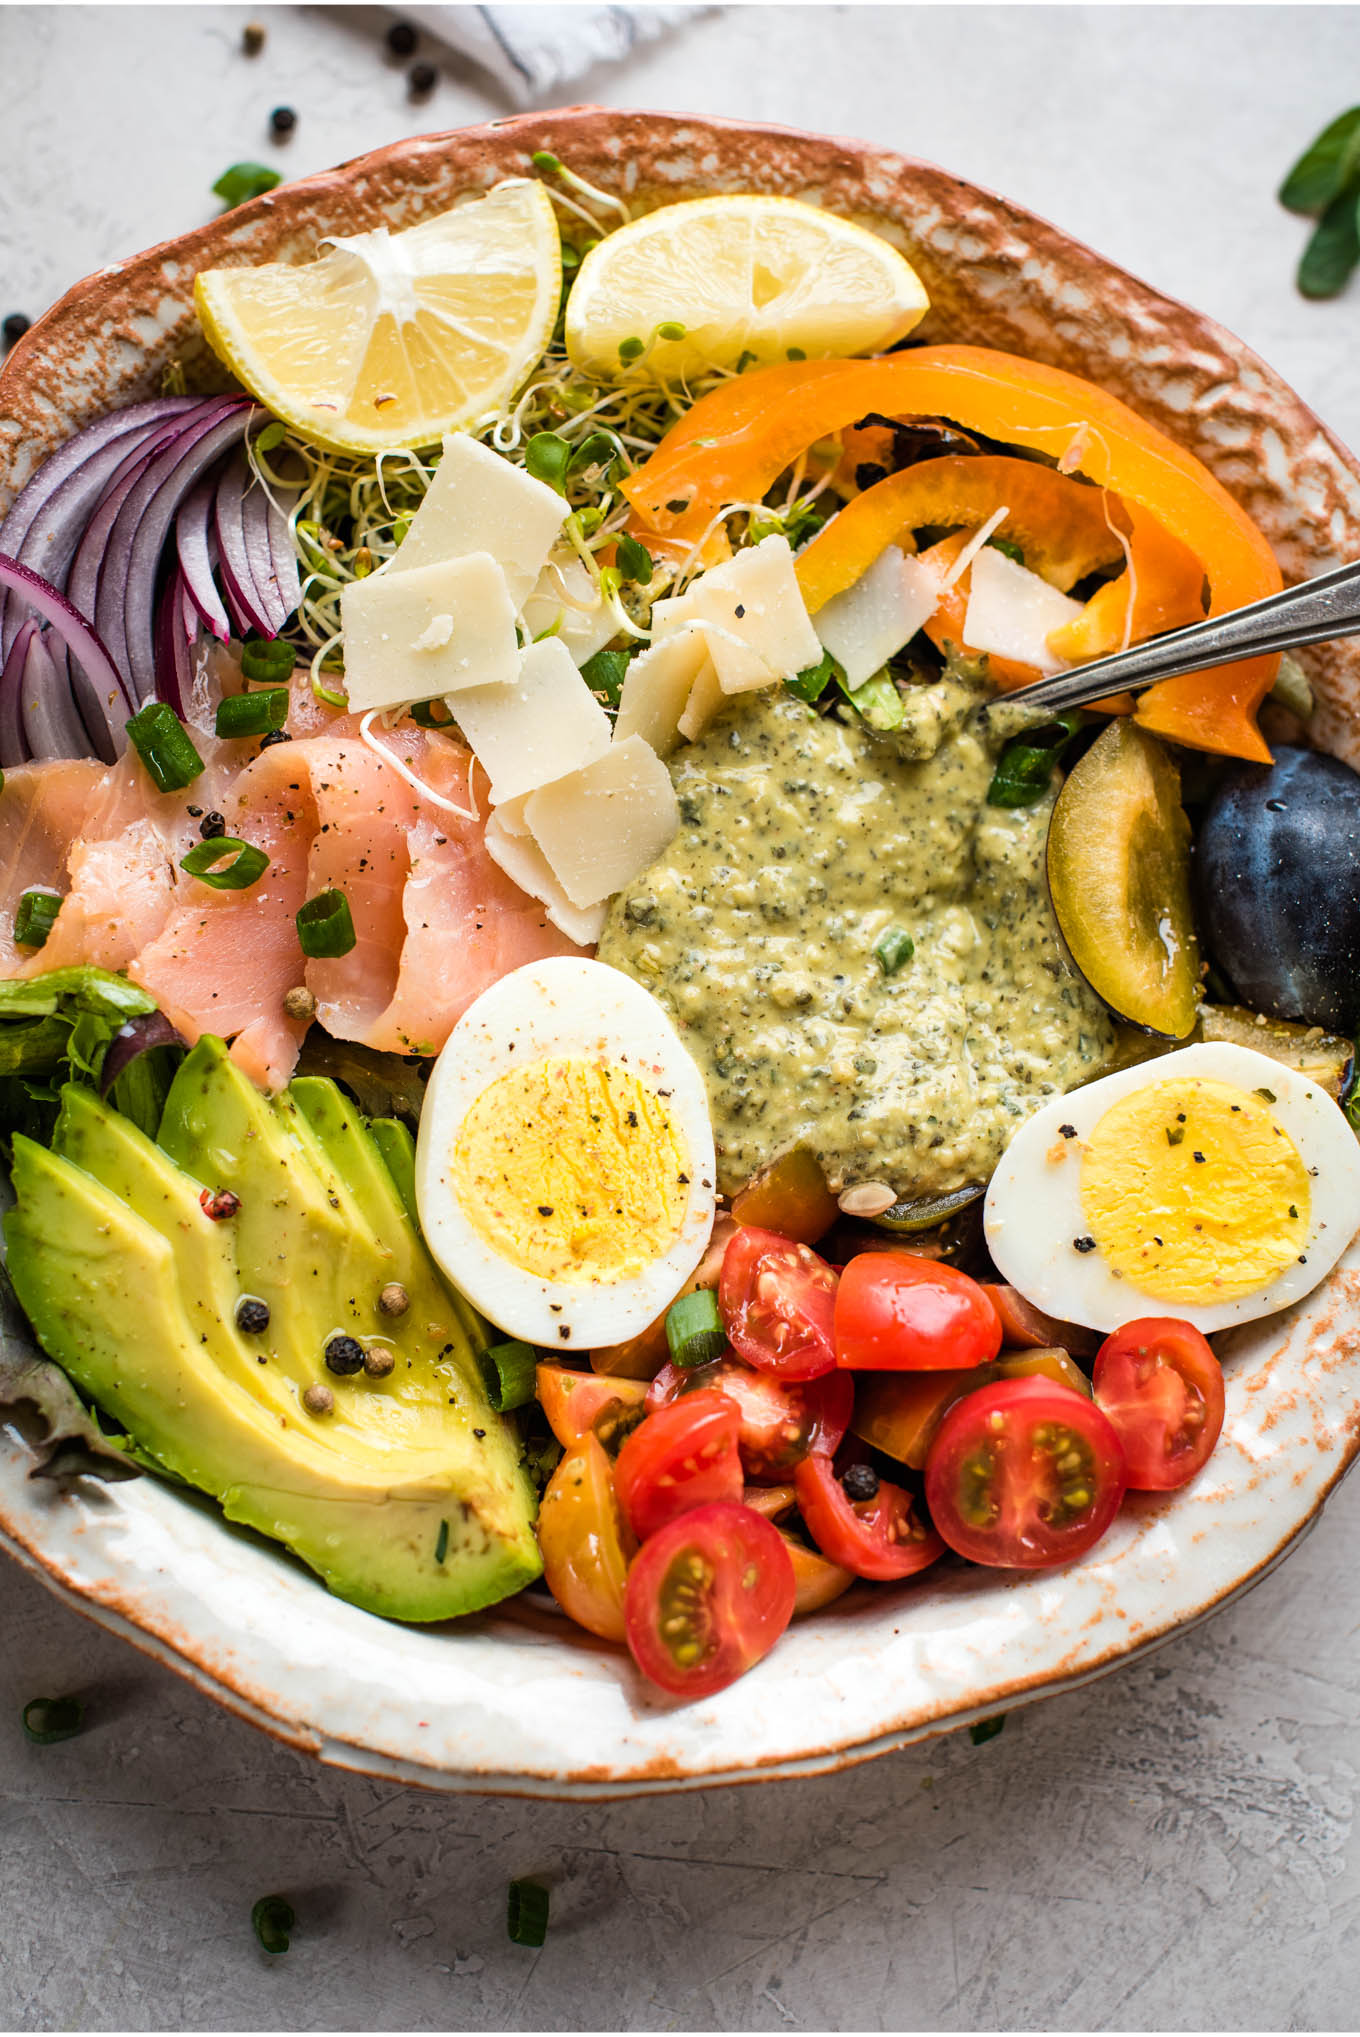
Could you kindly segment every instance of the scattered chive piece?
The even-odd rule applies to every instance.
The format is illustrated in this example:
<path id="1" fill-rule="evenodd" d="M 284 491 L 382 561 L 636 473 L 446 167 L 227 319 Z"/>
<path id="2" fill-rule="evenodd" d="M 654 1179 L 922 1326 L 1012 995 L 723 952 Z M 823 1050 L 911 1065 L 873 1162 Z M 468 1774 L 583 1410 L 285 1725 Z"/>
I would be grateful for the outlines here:
<path id="1" fill-rule="evenodd" d="M 269 867 L 270 858 L 264 851 L 239 839 L 224 835 L 203 841 L 193 847 L 180 861 L 180 868 L 215 890 L 245 890 L 254 885 Z"/>
<path id="2" fill-rule="evenodd" d="M 35 948 L 44 946 L 51 932 L 62 903 L 61 894 L 38 889 L 29 889 L 21 895 L 15 916 L 13 936 L 16 943 Z"/>
<path id="3" fill-rule="evenodd" d="M 51 1745 L 74 1737 L 81 1731 L 84 1717 L 84 1704 L 78 1697 L 68 1696 L 59 1698 L 34 1698 L 23 1707 L 22 1724 L 25 1737 L 34 1744 Z"/>
<path id="4" fill-rule="evenodd" d="M 450 1535 L 449 1523 L 447 1519 L 441 1519 L 435 1546 L 435 1561 L 437 1565 L 444 1565 L 448 1550 Z"/>
<path id="5" fill-rule="evenodd" d="M 273 1957 L 288 1952 L 290 1945 L 290 1935 L 295 1923 L 295 1914 L 291 1905 L 282 1896 L 273 1895 L 260 1898 L 252 1907 L 251 1922 L 257 1940 L 264 1951 Z"/>
<path id="6" fill-rule="evenodd" d="M 1166 1127 L 1166 1137 L 1168 1145 L 1174 1147 L 1182 1143 L 1185 1135 L 1183 1126 L 1178 1125 L 1174 1127 Z"/>
<path id="7" fill-rule="evenodd" d="M 241 738 L 260 735 L 283 727 L 288 712 L 290 697 L 288 687 L 276 686 L 254 693 L 226 697 L 218 704 L 214 732 L 221 738 Z"/>
<path id="8" fill-rule="evenodd" d="M 555 432 L 541 432 L 529 438 L 525 446 L 525 466 L 530 475 L 563 493 L 572 453 L 570 444 Z"/>
<path id="9" fill-rule="evenodd" d="M 514 1881 L 509 1884 L 508 1895 L 507 1928 L 510 1940 L 521 1945 L 540 1948 L 545 1942 L 549 1911 L 549 1891 L 540 1884 L 526 1881 Z"/>
<path id="10" fill-rule="evenodd" d="M 231 165 L 210 187 L 228 208 L 233 208 L 276 187 L 282 179 L 279 172 L 261 164 L 245 161 Z"/>
<path id="11" fill-rule="evenodd" d="M 873 953 L 885 977 L 891 977 L 914 956 L 914 941 L 906 931 L 896 926 L 890 926 L 880 937 L 874 946 Z"/>
<path id="12" fill-rule="evenodd" d="M 785 680 L 786 687 L 799 698 L 810 704 L 818 701 L 837 675 L 838 667 L 830 652 L 825 650 L 818 665 L 806 668 Z"/>
<path id="13" fill-rule="evenodd" d="M 244 644 L 242 655 L 242 672 L 247 681 L 278 685 L 292 674 L 295 662 L 295 652 L 293 646 L 280 639 L 255 638 Z"/>
<path id="14" fill-rule="evenodd" d="M 680 1297 L 668 1310 L 665 1321 L 666 1336 L 672 1362 L 678 1367 L 688 1369 L 710 1363 L 722 1355 L 728 1343 L 716 1296 L 711 1289 L 703 1289 Z"/>
<path id="15" fill-rule="evenodd" d="M 981 1745 L 998 1736 L 1002 1731 L 1006 1723 L 1007 1714 L 999 1714 L 989 1718 L 973 1722 L 969 1728 L 970 1741 L 975 1745 Z"/>
<path id="16" fill-rule="evenodd" d="M 537 1354 L 533 1347 L 522 1341 L 509 1341 L 491 1347 L 480 1355 L 479 1364 L 492 1406 L 499 1413 L 507 1413 L 532 1401 L 535 1394 Z"/>
<path id="17" fill-rule="evenodd" d="M 581 668 L 582 676 L 593 693 L 602 698 L 606 706 L 617 708 L 631 655 L 624 650 L 603 650 L 593 655 Z"/>
<path id="18" fill-rule="evenodd" d="M 618 354 L 621 361 L 626 363 L 638 359 L 645 351 L 645 343 L 640 337 L 629 337 L 620 342 L 618 348 Z"/>
<path id="19" fill-rule="evenodd" d="M 667 321 L 660 324 L 656 329 L 657 336 L 666 341 L 675 342 L 683 340 L 687 335 L 687 329 L 685 325 L 677 321 Z"/>
<path id="20" fill-rule="evenodd" d="M 616 550 L 616 561 L 618 569 L 625 579 L 644 586 L 649 584 L 654 574 L 654 562 L 650 554 L 642 544 L 633 537 L 625 535 L 619 539 Z"/>
<path id="21" fill-rule="evenodd" d="M 298 910 L 295 921 L 300 948 L 311 959 L 336 958 L 345 955 L 355 947 L 357 939 L 351 912 L 345 893 L 336 887 L 316 895 Z"/>
<path id="22" fill-rule="evenodd" d="M 164 702 L 149 702 L 128 720 L 125 731 L 158 789 L 167 792 L 183 789 L 203 772 L 204 763 L 178 716 Z"/>
<path id="23" fill-rule="evenodd" d="M 254 444 L 259 451 L 266 452 L 273 450 L 287 437 L 287 427 L 281 422 L 275 421 L 262 429 L 254 440 Z"/>
<path id="24" fill-rule="evenodd" d="M 1257 1087 L 1253 1093 L 1270 1104 L 1274 1104 L 1277 1100 L 1275 1092 L 1267 1087 Z"/>

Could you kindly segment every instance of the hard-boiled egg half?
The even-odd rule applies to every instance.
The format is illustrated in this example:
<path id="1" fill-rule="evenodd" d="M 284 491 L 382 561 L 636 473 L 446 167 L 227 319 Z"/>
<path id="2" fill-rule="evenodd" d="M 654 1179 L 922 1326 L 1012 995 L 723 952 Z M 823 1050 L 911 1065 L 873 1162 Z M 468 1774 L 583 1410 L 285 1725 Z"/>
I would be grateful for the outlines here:
<path id="1" fill-rule="evenodd" d="M 1008 1147 L 986 1195 L 985 1224 L 988 1247 L 1003 1277 L 1048 1314 L 1106 1331 L 1140 1315 L 1171 1314 L 1207 1332 L 1276 1312 L 1310 1292 L 1332 1268 L 1360 1226 L 1360 1145 L 1338 1106 L 1316 1082 L 1249 1048 L 1210 1042 L 1105 1077 L 1046 1106 L 1024 1125 Z"/>
<path id="2" fill-rule="evenodd" d="M 435 1066 L 422 1111 L 416 1159 L 417 1208 L 429 1247 L 448 1277 L 492 1322 L 513 1336 L 562 1352 L 611 1345 L 640 1332 L 665 1309 L 700 1262 L 714 1221 L 714 1146 L 703 1079 L 667 1015 L 646 990 L 624 974 L 589 959 L 552 958 L 517 968 L 478 998 L 455 1027 Z"/>

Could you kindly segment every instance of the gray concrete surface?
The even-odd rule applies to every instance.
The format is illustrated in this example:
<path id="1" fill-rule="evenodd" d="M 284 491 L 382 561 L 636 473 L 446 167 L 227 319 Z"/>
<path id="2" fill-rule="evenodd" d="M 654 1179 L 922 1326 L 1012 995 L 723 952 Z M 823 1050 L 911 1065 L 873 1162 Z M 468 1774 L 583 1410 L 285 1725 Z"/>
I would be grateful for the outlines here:
<path id="1" fill-rule="evenodd" d="M 0 1572 L 0 2025 L 43 2029 L 480 2028 L 1320 2029 L 1353 2027 L 1360 1968 L 1360 1852 L 1352 1837 L 1360 1743 L 1359 1481 L 1337 1494 L 1313 1536 L 1249 1598 L 1117 1676 L 1013 1717 L 1000 1738 L 975 1749 L 965 1736 L 822 1780 L 590 1807 L 434 1797 L 319 1769 L 240 1724 L 59 1606 L 14 1566 Z M 1244 333 L 1352 443 L 1360 441 L 1359 300 L 1305 306 L 1289 286 L 1303 231 L 1271 198 L 1295 150 L 1357 94 L 1360 25 L 1355 7 L 940 8 L 744 8 L 696 21 L 620 74 L 594 74 L 573 96 L 788 120 L 903 146 L 1008 192 Z M 502 111 L 475 81 L 447 70 L 432 101 L 414 111 L 377 51 L 377 10 L 0 8 L 0 310 L 37 310 L 85 270 L 208 216 L 208 184 L 232 159 L 272 156 L 264 121 L 277 102 L 299 108 L 297 136 L 273 157 L 297 174 L 393 138 Z M 92 1729 L 76 1742 L 40 1750 L 21 1739 L 18 1708 L 37 1691 L 87 1690 Z M 502 1921 L 507 1880 L 537 1873 L 553 1884 L 553 1930 L 541 1954 L 509 1945 Z M 251 1901 L 278 1888 L 300 1914 L 293 1951 L 270 1963 L 249 1935 Z M 253 66 L 235 53 L 247 13 L 268 22 L 269 48 Z"/>

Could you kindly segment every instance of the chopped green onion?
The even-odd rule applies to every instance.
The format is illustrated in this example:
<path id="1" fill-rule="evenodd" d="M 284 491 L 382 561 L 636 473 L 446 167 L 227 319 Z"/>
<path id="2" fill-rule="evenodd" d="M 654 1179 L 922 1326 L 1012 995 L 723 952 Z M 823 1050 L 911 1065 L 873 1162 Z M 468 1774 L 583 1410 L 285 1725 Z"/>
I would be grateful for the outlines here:
<path id="1" fill-rule="evenodd" d="M 36 1698 L 25 1705 L 22 1714 L 23 1731 L 28 1740 L 39 1745 L 55 1744 L 74 1737 L 81 1731 L 84 1715 L 84 1703 L 76 1696 L 67 1696 L 59 1698 Z"/>
<path id="2" fill-rule="evenodd" d="M 839 669 L 830 652 L 825 650 L 820 662 L 801 671 L 785 680 L 786 687 L 799 698 L 810 704 L 819 700 L 827 688 L 838 675 Z"/>
<path id="3" fill-rule="evenodd" d="M 905 718 L 905 705 L 899 689 L 885 669 L 872 676 L 856 688 L 850 688 L 838 670 L 836 677 L 846 698 L 869 727 L 881 732 L 888 732 L 900 726 Z"/>
<path id="4" fill-rule="evenodd" d="M 311 959 L 336 958 L 352 952 L 358 939 L 345 892 L 333 887 L 313 897 L 298 910 L 295 920 L 300 948 Z"/>
<path id="5" fill-rule="evenodd" d="M 617 350 L 620 360 L 626 364 L 639 358 L 646 351 L 644 341 L 637 337 L 629 337 L 620 342 Z"/>
<path id="6" fill-rule="evenodd" d="M 290 1934 L 295 1924 L 295 1914 L 291 1905 L 282 1896 L 272 1895 L 260 1899 L 252 1906 L 251 1923 L 256 1937 L 263 1950 L 273 1957 L 288 1952 L 290 1945 Z"/>
<path id="7" fill-rule="evenodd" d="M 60 894 L 35 888 L 26 891 L 21 895 L 14 918 L 13 939 L 19 944 L 35 948 L 44 946 L 51 932 L 63 901 Z"/>
<path id="8" fill-rule="evenodd" d="M 283 442 L 287 435 L 287 428 L 283 423 L 275 421 L 262 429 L 255 438 L 254 443 L 256 449 L 262 452 L 272 451 Z"/>
<path id="9" fill-rule="evenodd" d="M 672 1362 L 678 1367 L 687 1369 L 710 1363 L 721 1356 L 727 1345 L 727 1338 L 715 1294 L 710 1289 L 701 1289 L 694 1293 L 681 1296 L 668 1310 L 665 1321 L 666 1336 Z"/>
<path id="10" fill-rule="evenodd" d="M 443 1565 L 447 1556 L 450 1536 L 449 1523 L 447 1519 L 441 1519 L 435 1546 L 435 1561 L 437 1565 Z"/>
<path id="11" fill-rule="evenodd" d="M 602 698 L 606 706 L 614 708 L 618 707 L 631 653 L 623 650 L 604 650 L 594 654 L 581 668 L 581 675 L 593 693 Z"/>
<path id="12" fill-rule="evenodd" d="M 513 1943 L 539 1948 L 545 1942 L 549 1911 L 549 1892 L 541 1884 L 525 1881 L 514 1881 L 509 1884 L 507 1922 L 508 1934 Z"/>
<path id="13" fill-rule="evenodd" d="M 1005 1727 L 1007 1714 L 1001 1714 L 973 1722 L 969 1728 L 970 1741 L 975 1745 L 983 1744 L 998 1736 Z"/>
<path id="14" fill-rule="evenodd" d="M 281 639 L 254 638 L 244 645 L 242 655 L 242 673 L 246 680 L 257 683 L 278 684 L 286 680 L 292 672 L 295 664 L 295 652 L 292 645 Z"/>
<path id="15" fill-rule="evenodd" d="M 626 535 L 619 539 L 616 550 L 616 561 L 618 569 L 626 580 L 645 586 L 651 582 L 655 568 L 652 556 L 638 540 Z"/>
<path id="16" fill-rule="evenodd" d="M 687 329 L 684 324 L 676 321 L 667 321 L 660 324 L 656 329 L 657 336 L 665 341 L 676 342 L 686 339 Z"/>
<path id="17" fill-rule="evenodd" d="M 221 198 L 227 207 L 232 208 L 275 188 L 282 179 L 278 171 L 254 162 L 243 161 L 232 165 L 214 182 L 211 188 L 214 194 Z"/>
<path id="18" fill-rule="evenodd" d="M 507 1413 L 532 1401 L 535 1396 L 537 1353 L 533 1347 L 521 1341 L 511 1341 L 492 1346 L 480 1355 L 479 1364 L 492 1406 L 499 1413 Z"/>
<path id="19" fill-rule="evenodd" d="M 1010 808 L 1032 805 L 1042 798 L 1051 785 L 1054 768 L 1077 733 L 1085 725 L 1086 717 L 1081 710 L 1071 710 L 1040 727 L 1022 732 L 1003 747 L 986 798 L 988 805 Z"/>
<path id="20" fill-rule="evenodd" d="M 219 738 L 242 738 L 260 735 L 283 727 L 289 710 L 290 696 L 288 687 L 276 686 L 254 693 L 226 697 L 217 706 L 215 732 Z"/>
<path id="21" fill-rule="evenodd" d="M 874 946 L 873 953 L 885 977 L 891 977 L 914 956 L 914 941 L 906 931 L 896 926 L 890 926 L 880 937 Z"/>
<path id="22" fill-rule="evenodd" d="M 164 702 L 149 702 L 128 720 L 125 731 L 158 789 L 166 793 L 183 789 L 204 771 L 204 763 L 178 716 Z"/>
<path id="23" fill-rule="evenodd" d="M 530 475 L 563 493 L 572 453 L 570 443 L 555 432 L 541 432 L 529 438 L 525 446 L 525 468 Z"/>
<path id="24" fill-rule="evenodd" d="M 270 858 L 264 851 L 237 838 L 221 836 L 198 843 L 180 861 L 180 868 L 215 890 L 244 890 L 254 885 L 269 866 Z M 230 858 L 221 869 L 225 858 Z"/>

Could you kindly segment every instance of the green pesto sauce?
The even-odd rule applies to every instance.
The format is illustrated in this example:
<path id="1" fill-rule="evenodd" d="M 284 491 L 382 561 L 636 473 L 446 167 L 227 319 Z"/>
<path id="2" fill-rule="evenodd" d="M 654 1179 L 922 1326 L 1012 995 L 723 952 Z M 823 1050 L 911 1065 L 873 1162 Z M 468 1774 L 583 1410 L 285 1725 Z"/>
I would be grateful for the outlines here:
<path id="1" fill-rule="evenodd" d="M 1048 1099 L 1094 1076 L 1112 1056 L 1115 1036 L 1106 1010 L 1064 961 L 1047 893 L 1043 854 L 1053 794 L 1031 808 L 1004 810 L 984 804 L 999 744 L 963 717 L 978 695 L 962 679 L 908 689 L 906 724 L 890 736 L 875 735 L 856 718 L 824 717 L 784 692 L 747 696 L 671 761 L 682 826 L 661 858 L 612 902 L 598 958 L 634 976 L 670 1011 L 706 1080 L 716 1138 L 720 1187 L 729 1194 L 778 1153 L 801 1144 L 815 1153 L 833 1190 L 872 1180 L 910 1196 L 987 1180 L 1018 1125 Z M 875 942 L 894 926 L 914 941 L 913 957 L 888 977 L 874 957 Z"/>

